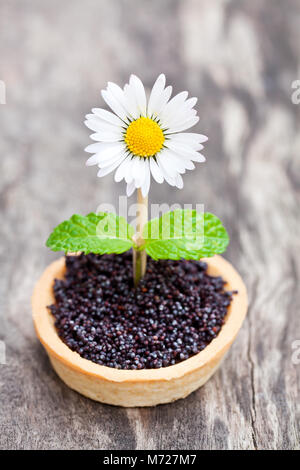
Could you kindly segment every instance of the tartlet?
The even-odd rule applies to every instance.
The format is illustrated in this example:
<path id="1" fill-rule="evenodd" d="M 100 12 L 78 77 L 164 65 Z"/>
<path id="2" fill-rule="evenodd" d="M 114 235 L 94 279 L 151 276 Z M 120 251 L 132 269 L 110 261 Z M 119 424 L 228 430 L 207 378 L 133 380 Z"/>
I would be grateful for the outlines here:
<path id="1" fill-rule="evenodd" d="M 202 351 L 190 358 L 174 365 L 157 369 L 129 370 L 120 370 L 100 365 L 81 357 L 78 353 L 74 352 L 59 338 L 54 325 L 54 318 L 47 307 L 55 302 L 53 291 L 54 278 L 60 279 L 64 277 L 65 269 L 65 258 L 63 257 L 52 263 L 48 266 L 36 284 L 32 298 L 33 318 L 37 335 L 46 350 L 52 364 L 59 377 L 72 389 L 91 399 L 104 403 L 127 407 L 150 406 L 171 402 L 185 397 L 205 383 L 217 369 L 236 336 L 246 315 L 248 305 L 246 288 L 240 276 L 230 263 L 220 256 L 204 259 L 208 266 L 207 271 L 209 275 L 222 276 L 226 283 L 226 290 L 237 290 L 228 309 L 224 325 L 216 338 Z"/>

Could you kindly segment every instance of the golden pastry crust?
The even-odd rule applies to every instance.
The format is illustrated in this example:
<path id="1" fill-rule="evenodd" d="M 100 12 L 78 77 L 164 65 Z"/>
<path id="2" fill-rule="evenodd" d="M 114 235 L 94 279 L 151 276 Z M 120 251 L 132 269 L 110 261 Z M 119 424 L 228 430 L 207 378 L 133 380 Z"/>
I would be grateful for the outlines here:
<path id="1" fill-rule="evenodd" d="M 62 257 L 48 266 L 37 283 L 32 296 L 33 319 L 37 335 L 47 352 L 54 368 L 59 376 L 69 387 L 90 398 L 100 402 L 127 407 L 142 406 L 153 406 L 158 404 L 171 402 L 188 395 L 206 382 L 216 370 L 236 336 L 241 326 L 247 312 L 247 291 L 242 279 L 230 263 L 220 256 L 216 256 L 203 260 L 208 263 L 208 274 L 216 276 L 221 276 L 227 281 L 226 290 L 238 290 L 238 294 L 234 295 L 226 317 L 226 321 L 218 335 L 204 350 L 192 357 L 175 365 L 158 369 L 128 370 L 121 370 L 99 365 L 81 357 L 78 353 L 72 351 L 59 337 L 54 326 L 54 318 L 46 307 L 55 302 L 53 291 L 54 278 L 63 278 L 65 271 L 65 259 Z"/>

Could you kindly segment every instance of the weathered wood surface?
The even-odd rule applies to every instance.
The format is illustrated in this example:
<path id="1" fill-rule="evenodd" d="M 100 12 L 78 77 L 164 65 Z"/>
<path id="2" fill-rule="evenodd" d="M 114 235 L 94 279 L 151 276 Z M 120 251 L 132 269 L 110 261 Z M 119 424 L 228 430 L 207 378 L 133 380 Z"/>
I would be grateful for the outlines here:
<path id="1" fill-rule="evenodd" d="M 291 82 L 299 77 L 300 9 L 298 0 L 200 1 L 195 0 L 111 1 L 72 1 L 2 0 L 0 6 L 0 79 L 6 82 L 6 105 L 0 105 L 1 161 L 1 262 L 1 302 L 0 337 L 6 343 L 6 365 L 0 365 L 0 447 L 6 449 L 299 449 L 299 365 L 292 360 L 293 342 L 300 339 L 299 320 L 300 296 L 299 221 L 300 153 L 299 122 L 300 105 L 291 104 Z M 84 115 L 100 101 L 99 90 L 109 80 L 123 83 L 131 72 L 137 73 L 149 86 L 162 70 L 170 83 L 175 83 L 176 92 L 186 88 L 199 97 L 198 106 L 201 119 L 197 129 L 210 137 L 206 152 L 208 162 L 184 176 L 185 188 L 181 191 L 165 186 L 153 186 L 151 202 L 204 203 L 206 208 L 218 214 L 230 231 L 231 244 L 226 256 L 241 272 L 249 289 L 250 305 L 248 318 L 221 369 L 205 386 L 184 400 L 151 409 L 122 409 L 95 403 L 70 390 L 57 378 L 35 336 L 31 319 L 30 296 L 34 283 L 47 264 L 56 257 L 44 247 L 45 240 L 53 226 L 74 212 L 87 213 L 104 201 L 116 204 L 119 193 L 124 195 L 124 186 L 115 184 L 110 176 L 98 181 L 94 168 L 86 169 L 83 149 L 88 143 L 88 133 L 82 123 Z"/>

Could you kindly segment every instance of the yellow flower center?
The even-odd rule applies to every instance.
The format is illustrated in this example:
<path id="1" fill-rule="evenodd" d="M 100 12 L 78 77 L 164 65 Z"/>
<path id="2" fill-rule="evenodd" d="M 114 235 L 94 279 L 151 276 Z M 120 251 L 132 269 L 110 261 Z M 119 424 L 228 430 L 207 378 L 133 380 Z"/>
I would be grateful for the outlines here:
<path id="1" fill-rule="evenodd" d="M 127 129 L 125 136 L 125 141 L 130 151 L 135 155 L 143 157 L 149 157 L 154 155 L 162 149 L 165 138 L 161 129 L 157 123 L 151 119 L 145 117 L 141 117 L 136 120 L 130 123 Z"/>

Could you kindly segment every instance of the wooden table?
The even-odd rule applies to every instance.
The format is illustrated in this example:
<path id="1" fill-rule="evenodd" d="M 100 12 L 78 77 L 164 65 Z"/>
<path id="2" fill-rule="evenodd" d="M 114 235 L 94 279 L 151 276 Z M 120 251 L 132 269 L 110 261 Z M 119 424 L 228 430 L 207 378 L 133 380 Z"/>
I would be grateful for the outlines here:
<path id="1" fill-rule="evenodd" d="M 0 337 L 6 347 L 6 365 L 0 365 L 0 448 L 9 449 L 299 449 L 300 296 L 299 215 L 300 161 L 299 117 L 300 106 L 292 102 L 292 81 L 300 79 L 299 58 L 300 30 L 298 0 L 205 1 L 189 0 L 117 1 L 76 0 L 68 1 L 2 0 L 0 7 L 0 36 L 1 78 L 6 84 L 6 105 L 0 105 L 1 160 L 1 215 L 0 278 L 1 300 Z M 138 74 L 149 87 L 162 70 L 177 92 L 186 89 L 199 98 L 197 106 L 201 120 L 194 130 L 207 134 L 210 139 L 206 148 L 207 162 L 185 176 L 183 191 L 152 184 L 151 203 L 202 203 L 223 220 L 230 233 L 231 243 L 226 256 L 242 274 L 249 290 L 250 306 L 248 317 L 221 369 L 205 386 L 184 400 L 151 409 L 123 409 L 94 403 L 67 388 L 54 373 L 34 333 L 31 317 L 30 297 L 35 282 L 49 262 L 57 257 L 43 246 L 48 235 L 55 225 L 75 212 L 83 214 L 95 210 L 102 201 L 117 205 L 119 195 L 124 195 L 124 185 L 114 183 L 112 176 L 97 180 L 95 168 L 86 169 L 84 147 L 89 143 L 88 132 L 83 124 L 84 115 L 93 107 L 103 105 L 99 92 L 108 80 L 124 84 L 131 72 Z"/>

